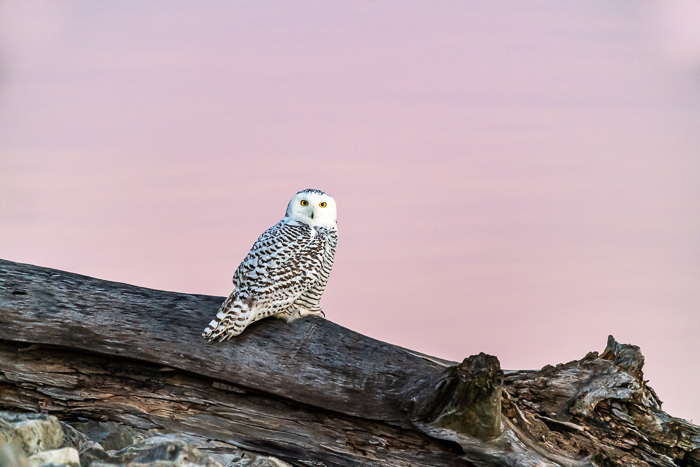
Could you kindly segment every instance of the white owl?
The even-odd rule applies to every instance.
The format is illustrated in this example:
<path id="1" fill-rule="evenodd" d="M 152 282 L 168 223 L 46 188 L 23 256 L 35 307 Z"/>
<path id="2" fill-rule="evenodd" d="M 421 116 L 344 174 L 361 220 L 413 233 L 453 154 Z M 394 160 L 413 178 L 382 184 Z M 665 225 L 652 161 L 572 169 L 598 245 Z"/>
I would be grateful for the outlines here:
<path id="1" fill-rule="evenodd" d="M 260 236 L 233 275 L 234 289 L 201 335 L 211 341 L 217 340 L 222 341 L 240 334 L 251 323 L 269 316 L 285 319 L 289 322 L 310 314 L 323 314 L 319 304 L 332 268 L 337 242 L 337 212 L 335 200 L 320 190 L 306 189 L 296 194 L 289 203 L 284 218 L 267 230 Z"/>

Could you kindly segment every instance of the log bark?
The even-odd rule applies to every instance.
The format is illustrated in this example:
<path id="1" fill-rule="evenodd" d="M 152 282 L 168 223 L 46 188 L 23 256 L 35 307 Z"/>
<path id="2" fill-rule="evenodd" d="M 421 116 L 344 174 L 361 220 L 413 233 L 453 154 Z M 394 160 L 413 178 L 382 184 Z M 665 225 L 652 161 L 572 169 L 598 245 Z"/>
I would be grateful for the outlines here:
<path id="1" fill-rule="evenodd" d="M 199 334 L 217 310 L 224 297 L 170 293 L 95 279 L 70 273 L 0 260 L 0 409 L 44 411 L 68 420 L 80 417 L 110 420 L 145 429 L 168 429 L 215 440 L 219 449 L 242 448 L 278 457 L 295 465 L 500 466 L 700 465 L 700 430 L 694 425 L 664 413 L 656 396 L 642 379 L 643 358 L 638 348 L 610 340 L 603 355 L 592 353 L 579 361 L 535 371 L 503 372 L 496 358 L 482 354 L 470 357 L 459 365 L 371 339 L 321 318 L 308 317 L 289 324 L 273 319 L 259 321 L 230 342 L 211 344 Z"/>
<path id="2" fill-rule="evenodd" d="M 189 373 L 142 362 L 41 346 L 7 342 L 0 345 L 0 365 L 4 374 L 0 390 L 4 407 L 23 411 L 40 410 L 68 420 L 84 417 L 92 419 L 117 421 L 140 429 L 163 429 L 198 435 L 218 442 L 218 449 L 234 451 L 237 447 L 274 456 L 298 465 L 302 463 L 350 466 L 377 463 L 379 459 L 392 465 L 408 466 L 465 465 L 460 448 L 422 434 L 381 423 L 344 416 L 217 381 L 199 378 Z"/>

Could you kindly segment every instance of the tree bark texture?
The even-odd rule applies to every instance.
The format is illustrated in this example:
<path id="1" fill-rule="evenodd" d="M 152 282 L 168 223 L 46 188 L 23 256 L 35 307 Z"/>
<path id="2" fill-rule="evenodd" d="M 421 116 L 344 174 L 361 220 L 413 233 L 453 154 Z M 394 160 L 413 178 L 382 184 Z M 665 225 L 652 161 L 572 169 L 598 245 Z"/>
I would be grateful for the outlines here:
<path id="1" fill-rule="evenodd" d="M 643 357 L 636 346 L 622 345 L 610 338 L 604 354 L 591 353 L 581 360 L 536 371 L 503 372 L 496 357 L 480 354 L 456 364 L 374 340 L 321 318 L 309 317 L 288 324 L 278 320 L 262 320 L 231 341 L 209 344 L 200 334 L 224 298 L 166 292 L 100 280 L 55 270 L 0 260 L 0 409 L 43 411 L 67 420 L 82 417 L 116 421 L 138 428 L 159 428 L 197 435 L 219 442 L 222 450 L 238 447 L 281 458 L 295 465 L 498 466 L 700 466 L 700 428 L 662 412 L 659 399 L 642 378 Z"/>

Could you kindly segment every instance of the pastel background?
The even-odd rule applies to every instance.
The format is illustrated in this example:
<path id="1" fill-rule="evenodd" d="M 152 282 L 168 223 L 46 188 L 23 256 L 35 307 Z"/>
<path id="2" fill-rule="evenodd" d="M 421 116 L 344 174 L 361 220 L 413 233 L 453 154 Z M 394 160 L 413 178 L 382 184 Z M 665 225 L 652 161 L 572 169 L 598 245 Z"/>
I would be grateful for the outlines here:
<path id="1" fill-rule="evenodd" d="M 309 187 L 325 190 L 339 202 L 340 241 L 334 269 L 323 303 L 328 319 L 376 338 L 455 361 L 482 351 L 497 355 L 505 369 L 530 369 L 583 357 L 589 350 L 603 351 L 608 334 L 641 347 L 646 359 L 645 374 L 671 414 L 700 422 L 700 30 L 700 2 L 516 1 L 374 1 L 219 2 L 199 1 L 4 1 L 0 3 L 0 257 L 158 289 L 220 295 L 229 294 L 232 273 L 260 233 L 280 219 L 292 194 Z"/>

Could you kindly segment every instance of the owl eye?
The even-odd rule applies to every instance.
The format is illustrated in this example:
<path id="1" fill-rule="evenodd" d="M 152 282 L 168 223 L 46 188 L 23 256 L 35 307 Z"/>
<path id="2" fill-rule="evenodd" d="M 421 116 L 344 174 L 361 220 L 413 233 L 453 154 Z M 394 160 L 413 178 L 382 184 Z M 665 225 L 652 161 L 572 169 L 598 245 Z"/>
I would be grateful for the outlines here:
<path id="1" fill-rule="evenodd" d="M 328 205 L 327 204 L 326 202 L 321 202 L 320 204 L 319 202 L 319 207 L 324 208 Z"/>
<path id="2" fill-rule="evenodd" d="M 307 206 L 309 204 L 307 200 L 302 200 L 301 203 L 302 206 Z"/>

